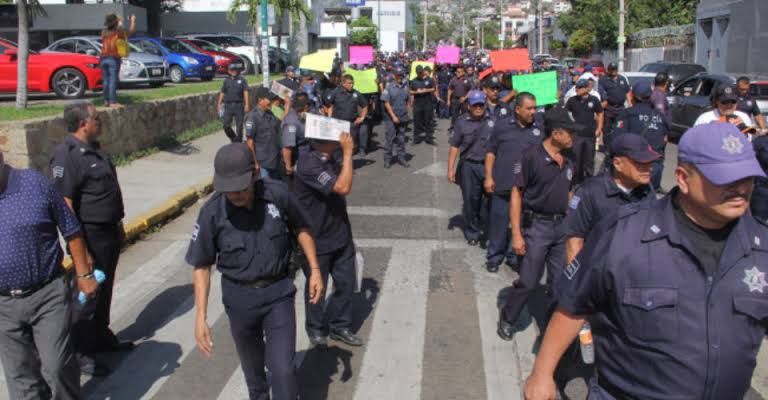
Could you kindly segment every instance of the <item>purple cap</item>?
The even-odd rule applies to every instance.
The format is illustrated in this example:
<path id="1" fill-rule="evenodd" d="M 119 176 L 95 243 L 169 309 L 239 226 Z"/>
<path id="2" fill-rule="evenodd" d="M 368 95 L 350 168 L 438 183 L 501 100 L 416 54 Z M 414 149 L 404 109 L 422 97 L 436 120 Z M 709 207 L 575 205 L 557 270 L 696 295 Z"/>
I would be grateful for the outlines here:
<path id="1" fill-rule="evenodd" d="M 469 94 L 467 100 L 470 105 L 483 104 L 485 103 L 486 99 L 485 93 L 479 90 L 472 90 Z"/>
<path id="2" fill-rule="evenodd" d="M 678 150 L 678 160 L 694 164 L 708 180 L 716 185 L 726 185 L 748 177 L 766 177 L 765 172 L 761 168 L 756 158 L 754 150 L 746 135 L 739 131 L 733 124 L 726 122 L 713 122 L 696 126 L 686 131 L 680 140 Z"/>
<path id="3" fill-rule="evenodd" d="M 646 163 L 654 161 L 660 158 L 662 156 L 654 151 L 648 141 L 643 136 L 632 133 L 625 133 L 614 137 L 610 145 L 610 152 L 612 156 L 619 157 L 627 157 L 637 162 Z"/>
<path id="4" fill-rule="evenodd" d="M 652 89 L 650 81 L 638 81 L 633 85 L 632 90 L 633 94 L 637 97 L 644 99 L 649 98 L 652 93 Z"/>

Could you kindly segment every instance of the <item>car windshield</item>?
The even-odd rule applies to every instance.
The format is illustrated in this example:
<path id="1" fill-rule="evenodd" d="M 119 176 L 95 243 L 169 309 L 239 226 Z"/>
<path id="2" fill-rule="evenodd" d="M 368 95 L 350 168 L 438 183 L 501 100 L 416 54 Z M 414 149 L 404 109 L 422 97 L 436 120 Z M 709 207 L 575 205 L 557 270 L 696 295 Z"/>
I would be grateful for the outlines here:
<path id="1" fill-rule="evenodd" d="M 200 53 L 196 49 L 184 43 L 179 40 L 173 39 L 161 39 L 161 43 L 173 53 Z"/>
<path id="2" fill-rule="evenodd" d="M 238 37 L 232 36 L 224 36 L 222 37 L 215 37 L 207 38 L 206 40 L 214 42 L 223 46 L 230 47 L 251 46 L 246 42 Z"/>
<path id="3" fill-rule="evenodd" d="M 631 86 L 638 82 L 646 82 L 653 83 L 655 76 L 629 76 L 627 78 Z"/>
<path id="4" fill-rule="evenodd" d="M 12 47 L 18 50 L 18 45 L 14 42 L 10 40 L 5 39 L 1 39 L 3 40 L 0 40 L 0 45 L 2 45 L 6 47 Z M 37 54 L 37 52 L 30 49 L 29 52 L 29 54 Z"/>
<path id="5" fill-rule="evenodd" d="M 202 40 L 192 40 L 191 42 L 201 48 L 207 51 L 222 51 L 224 50 L 220 47 L 212 43 Z"/>
<path id="6" fill-rule="evenodd" d="M 145 51 L 139 47 L 132 43 L 128 43 L 129 49 L 130 47 L 131 52 L 140 53 L 145 53 Z M 95 39 L 94 41 L 100 49 L 102 47 L 102 43 L 101 39 Z"/>
<path id="7" fill-rule="evenodd" d="M 640 68 L 640 72 L 646 72 L 655 73 L 662 72 L 666 70 L 666 65 L 662 64 L 655 63 L 651 64 L 647 64 Z"/>

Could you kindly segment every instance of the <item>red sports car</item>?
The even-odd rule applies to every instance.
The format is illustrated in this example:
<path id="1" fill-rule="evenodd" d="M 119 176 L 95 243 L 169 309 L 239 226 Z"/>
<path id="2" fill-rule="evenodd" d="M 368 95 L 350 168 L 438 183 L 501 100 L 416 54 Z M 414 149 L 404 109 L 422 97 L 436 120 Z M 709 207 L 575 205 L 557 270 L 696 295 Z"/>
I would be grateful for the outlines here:
<path id="1" fill-rule="evenodd" d="M 102 85 L 102 76 L 98 57 L 80 54 L 62 53 L 39 53 L 30 51 L 28 65 L 28 91 L 33 92 L 55 92 L 58 97 L 70 99 L 82 97 L 87 90 L 101 89 Z M 17 86 L 17 65 L 18 49 L 14 43 L 4 39 L 0 39 L 0 92 L 15 93 Z"/>
<path id="2" fill-rule="evenodd" d="M 232 63 L 238 64 L 242 71 L 244 65 L 243 60 L 236 54 L 229 52 L 218 46 L 208 41 L 197 39 L 180 39 L 185 43 L 190 45 L 201 53 L 214 57 L 217 68 L 217 72 L 221 74 L 227 74 L 229 65 Z"/>

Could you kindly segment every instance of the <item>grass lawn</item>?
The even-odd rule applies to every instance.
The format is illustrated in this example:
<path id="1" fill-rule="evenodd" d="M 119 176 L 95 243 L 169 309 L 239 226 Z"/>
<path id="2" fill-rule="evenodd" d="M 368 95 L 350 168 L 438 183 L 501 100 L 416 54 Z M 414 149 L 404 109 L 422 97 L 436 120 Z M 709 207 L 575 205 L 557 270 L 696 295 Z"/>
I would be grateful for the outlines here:
<path id="1" fill-rule="evenodd" d="M 207 82 L 199 82 L 191 81 L 186 83 L 151 89 L 118 89 L 118 101 L 123 104 L 134 104 L 146 101 L 163 99 L 180 96 L 196 94 L 219 90 L 222 84 L 221 79 Z M 14 101 L 0 104 L 0 121 L 12 121 L 58 115 L 63 112 L 66 102 L 58 102 L 54 104 L 36 104 L 33 100 L 26 110 L 16 110 Z M 252 85 L 261 83 L 261 75 L 246 75 L 247 82 Z M 103 98 L 99 97 L 90 100 L 95 106 L 103 106 Z M 271 79 L 280 79 L 283 75 L 277 74 L 271 74 Z"/>

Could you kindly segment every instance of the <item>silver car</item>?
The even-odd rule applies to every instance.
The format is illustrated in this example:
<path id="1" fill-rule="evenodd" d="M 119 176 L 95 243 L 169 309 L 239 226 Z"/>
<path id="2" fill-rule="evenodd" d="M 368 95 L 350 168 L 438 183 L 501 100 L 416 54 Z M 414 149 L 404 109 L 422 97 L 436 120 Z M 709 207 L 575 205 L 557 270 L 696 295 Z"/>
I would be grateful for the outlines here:
<path id="1" fill-rule="evenodd" d="M 119 84 L 148 84 L 153 87 L 163 86 L 168 79 L 168 62 L 162 57 L 148 53 L 136 46 L 129 43 L 130 51 L 129 56 L 122 59 L 119 75 Z M 62 52 L 86 54 L 97 56 L 101 55 L 101 38 L 97 36 L 78 36 L 57 40 L 40 52 Z"/>

